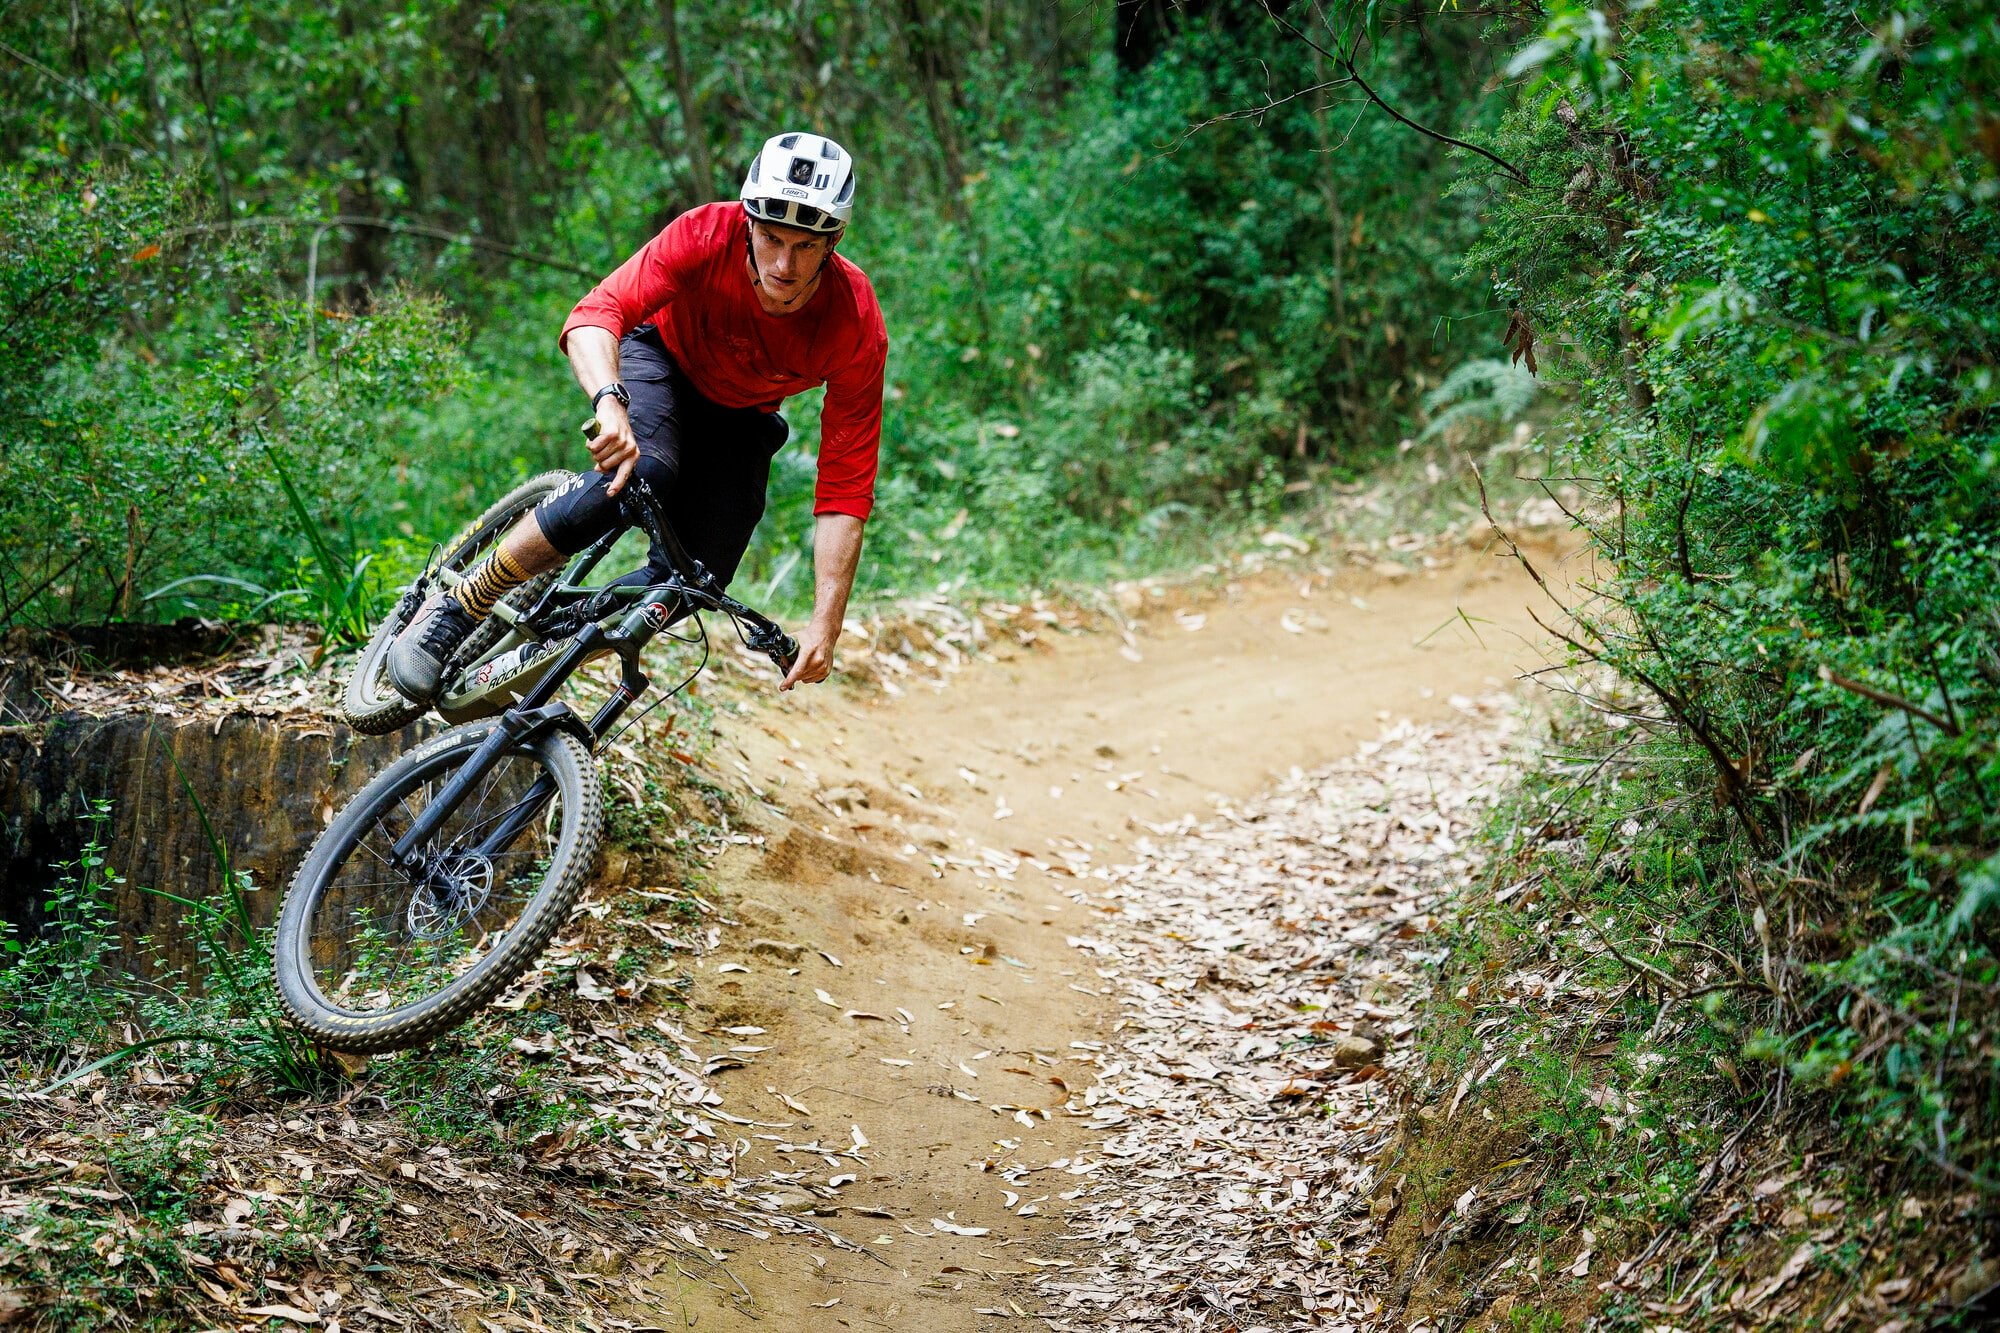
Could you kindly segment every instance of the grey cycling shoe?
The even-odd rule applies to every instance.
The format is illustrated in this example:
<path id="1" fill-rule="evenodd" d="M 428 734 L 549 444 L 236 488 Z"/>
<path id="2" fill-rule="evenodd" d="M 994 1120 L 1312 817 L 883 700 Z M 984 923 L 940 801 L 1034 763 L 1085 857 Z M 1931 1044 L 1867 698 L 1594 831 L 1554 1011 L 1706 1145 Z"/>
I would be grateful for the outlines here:
<path id="1" fill-rule="evenodd" d="M 456 599 L 440 592 L 427 599 L 409 624 L 392 643 L 385 664 L 386 675 L 397 692 L 413 702 L 427 703 L 436 697 L 447 662 L 480 622 L 461 607 Z"/>

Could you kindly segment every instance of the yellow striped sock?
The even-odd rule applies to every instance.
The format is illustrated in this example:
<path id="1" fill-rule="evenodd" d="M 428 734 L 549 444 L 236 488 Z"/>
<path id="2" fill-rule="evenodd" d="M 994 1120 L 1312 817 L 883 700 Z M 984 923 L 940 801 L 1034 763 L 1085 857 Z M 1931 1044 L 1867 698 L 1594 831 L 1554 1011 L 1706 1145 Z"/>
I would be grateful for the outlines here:
<path id="1" fill-rule="evenodd" d="M 475 618 L 482 619 L 490 615 L 498 601 L 508 593 L 528 580 L 530 574 L 501 547 L 494 550 L 452 594 L 462 609 Z"/>

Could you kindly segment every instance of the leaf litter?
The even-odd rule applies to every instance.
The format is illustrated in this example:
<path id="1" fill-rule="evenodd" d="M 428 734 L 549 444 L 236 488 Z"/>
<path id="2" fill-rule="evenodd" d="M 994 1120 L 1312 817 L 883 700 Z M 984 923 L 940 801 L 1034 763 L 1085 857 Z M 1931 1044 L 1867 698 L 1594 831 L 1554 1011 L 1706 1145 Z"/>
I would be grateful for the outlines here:
<path id="1" fill-rule="evenodd" d="M 400 1060 L 432 1061 L 433 1051 L 356 1062 L 338 1100 L 285 1104 L 247 1089 L 207 1120 L 182 1109 L 191 1088 L 175 1046 L 161 1046 L 46 1095 L 17 1082 L 0 1083 L 0 1227 L 15 1243 L 0 1258 L 0 1321 L 60 1300 L 66 1264 L 53 1226 L 94 1231 L 107 1268 L 131 1272 L 134 1295 L 191 1326 L 257 1328 L 269 1319 L 355 1330 L 424 1327 L 634 1329 L 624 1312 L 651 1301 L 647 1283 L 664 1270 L 748 1300 L 724 1261 L 748 1242 L 784 1233 L 849 1251 L 860 1248 L 796 1213 L 839 1187 L 806 1185 L 803 1171 L 747 1175 L 737 1166 L 749 1132 L 793 1126 L 729 1111 L 708 1078 L 769 1048 L 736 1046 L 704 1057 L 703 1050 L 765 1031 L 745 1023 L 692 1033 L 653 999 L 660 980 L 649 968 L 617 973 L 627 950 L 661 938 L 613 903 L 702 905 L 697 895 L 592 885 L 534 966 L 486 1012 L 448 1039 L 451 1046 L 497 1041 L 505 1054 L 474 1101 L 495 1132 L 439 1135 L 399 1113 L 400 1095 L 378 1077 Z M 106 1146 L 151 1143 L 202 1166 L 171 1228 L 132 1203 Z M 498 1132 L 500 1120 L 559 1089 L 564 1109 L 541 1128 L 509 1137 Z M 699 958 L 716 950 L 720 931 L 706 917 L 664 932 L 673 951 Z M 857 1125 L 839 1144 L 783 1145 L 821 1162 L 859 1163 L 870 1142 Z M 772 1103 L 804 1116 L 805 1103 L 771 1086 Z M 506 1016 L 531 1011 L 538 1025 L 525 1030 Z M 524 1091 L 531 1072 L 550 1093 Z"/>
<path id="2" fill-rule="evenodd" d="M 1266 795 L 1199 824 L 1190 817 L 1137 844 L 1134 862 L 1092 874 L 1082 898 L 1107 916 L 1092 936 L 1070 938 L 1087 968 L 1118 997 L 1120 1013 L 1109 1041 L 1077 1044 L 1098 1079 L 1067 1106 L 1105 1136 L 1100 1159 L 992 1165 L 1017 1189 L 1072 1176 L 1060 1268 L 1040 1268 L 1034 1281 L 1053 1329 L 1360 1329 L 1377 1310 L 1369 1252 L 1379 1237 L 1369 1209 L 1380 1154 L 1399 1120 L 1391 1085 L 1415 1057 L 1410 1041 L 1426 991 L 1435 907 L 1474 872 L 1474 835 L 1505 782 L 1521 721 L 1511 698 L 1453 698 L 1457 719 L 1437 724 L 1396 723 L 1349 758 L 1309 773 L 1297 771 Z"/>

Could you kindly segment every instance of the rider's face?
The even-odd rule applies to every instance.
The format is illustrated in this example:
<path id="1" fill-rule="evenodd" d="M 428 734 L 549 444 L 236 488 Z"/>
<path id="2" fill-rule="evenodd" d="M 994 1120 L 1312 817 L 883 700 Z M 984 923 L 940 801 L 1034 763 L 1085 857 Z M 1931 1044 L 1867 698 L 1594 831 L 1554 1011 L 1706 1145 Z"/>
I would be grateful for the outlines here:
<path id="1" fill-rule="evenodd" d="M 750 232 L 757 268 L 767 292 L 782 300 L 793 296 L 812 280 L 837 239 L 797 228 L 751 221 Z"/>

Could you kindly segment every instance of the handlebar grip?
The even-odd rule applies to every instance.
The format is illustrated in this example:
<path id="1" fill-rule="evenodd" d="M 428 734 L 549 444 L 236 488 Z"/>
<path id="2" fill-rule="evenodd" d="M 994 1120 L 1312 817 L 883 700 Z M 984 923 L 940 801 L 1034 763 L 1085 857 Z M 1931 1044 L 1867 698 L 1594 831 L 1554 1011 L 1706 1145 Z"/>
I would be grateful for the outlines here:
<path id="1" fill-rule="evenodd" d="M 581 425 L 580 429 L 587 443 L 596 439 L 601 432 L 601 427 L 597 418 L 594 416 Z"/>
<path id="2" fill-rule="evenodd" d="M 771 658 L 783 674 L 789 675 L 797 661 L 799 653 L 799 644 L 791 635 L 781 635 L 779 642 L 771 651 Z"/>

